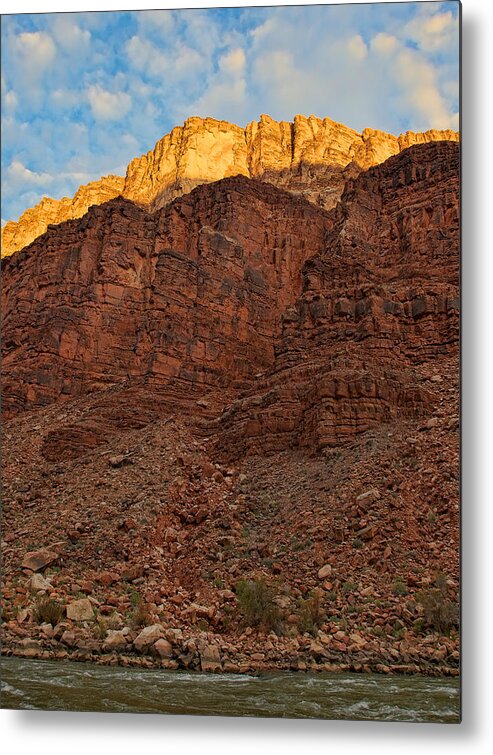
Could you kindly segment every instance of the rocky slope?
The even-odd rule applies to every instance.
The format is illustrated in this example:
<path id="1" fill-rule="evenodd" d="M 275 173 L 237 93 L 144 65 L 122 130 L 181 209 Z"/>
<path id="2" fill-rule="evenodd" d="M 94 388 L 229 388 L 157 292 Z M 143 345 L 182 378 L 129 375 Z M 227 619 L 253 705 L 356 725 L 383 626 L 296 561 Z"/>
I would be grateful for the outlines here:
<path id="1" fill-rule="evenodd" d="M 266 183 L 239 176 L 204 185 L 151 213 L 121 197 L 90 210 L 84 218 L 64 223 L 3 262 L 5 448 L 4 453 L 4 652 L 209 670 L 245 671 L 272 667 L 458 673 L 458 636 L 452 615 L 459 587 L 458 415 L 459 149 L 451 140 L 413 146 L 348 181 L 339 203 L 331 212 Z M 239 591 L 240 580 L 266 581 L 274 598 L 276 620 L 250 627 Z M 40 600 L 50 595 L 65 611 L 51 623 L 39 615 Z M 441 614 L 430 618 L 430 600 Z"/>
<path id="2" fill-rule="evenodd" d="M 250 123 L 245 129 L 230 123 L 209 118 L 189 118 L 182 127 L 177 127 L 158 141 L 153 150 L 129 163 L 125 179 L 109 176 L 79 189 L 73 199 L 54 200 L 45 198 L 40 204 L 24 213 L 17 223 L 9 222 L 2 231 L 2 256 L 7 256 L 29 244 L 51 224 L 82 216 L 91 204 L 101 204 L 119 194 L 153 211 L 201 184 L 236 175 L 259 179 L 299 194 L 327 209 L 334 207 L 339 198 L 347 178 L 383 161 L 411 145 L 440 140 L 458 141 L 458 132 L 432 130 L 422 133 L 408 132 L 397 137 L 377 130 L 366 129 L 361 133 L 329 119 L 297 115 L 292 123 L 276 121 L 263 114 L 259 121 Z"/>

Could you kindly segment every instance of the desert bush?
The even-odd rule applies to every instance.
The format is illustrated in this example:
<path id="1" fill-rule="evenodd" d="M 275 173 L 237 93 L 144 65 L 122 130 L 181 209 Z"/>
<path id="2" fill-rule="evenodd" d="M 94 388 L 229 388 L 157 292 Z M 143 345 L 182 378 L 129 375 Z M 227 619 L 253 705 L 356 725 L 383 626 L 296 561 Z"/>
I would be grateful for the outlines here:
<path id="1" fill-rule="evenodd" d="M 300 601 L 299 608 L 298 628 L 301 633 L 307 632 L 315 636 L 318 630 L 325 620 L 326 615 L 322 608 L 320 595 L 318 591 L 314 591 L 308 598 Z"/>
<path id="2" fill-rule="evenodd" d="M 422 590 L 416 594 L 416 600 L 422 607 L 426 624 L 439 633 L 445 633 L 458 624 L 458 608 L 457 603 L 453 601 L 448 597 L 447 590 L 446 576 L 440 573 L 436 576 L 435 587 Z"/>
<path id="3" fill-rule="evenodd" d="M 106 639 L 108 627 L 106 620 L 102 617 L 98 616 L 92 627 L 94 636 L 98 639 L 102 640 Z"/>
<path id="4" fill-rule="evenodd" d="M 147 608 L 143 600 L 139 598 L 129 618 L 129 622 L 132 627 L 136 629 L 147 626 L 151 623 L 151 617 Z"/>
<path id="5" fill-rule="evenodd" d="M 281 623 L 281 613 L 279 608 L 273 601 L 274 594 L 272 589 L 263 579 L 255 580 L 241 580 L 236 584 L 235 589 L 240 609 L 243 615 L 246 624 L 253 627 L 261 627 L 268 631 L 273 630 L 279 630 Z"/>
<path id="6" fill-rule="evenodd" d="M 408 591 L 406 585 L 402 579 L 398 578 L 394 582 L 392 586 L 392 591 L 393 595 L 398 596 L 404 596 L 408 594 Z"/>
<path id="7" fill-rule="evenodd" d="M 63 617 L 64 611 L 63 605 L 56 600 L 45 596 L 38 599 L 35 604 L 33 612 L 33 617 L 34 621 L 40 624 L 44 623 L 48 623 L 54 626 L 60 622 Z"/>

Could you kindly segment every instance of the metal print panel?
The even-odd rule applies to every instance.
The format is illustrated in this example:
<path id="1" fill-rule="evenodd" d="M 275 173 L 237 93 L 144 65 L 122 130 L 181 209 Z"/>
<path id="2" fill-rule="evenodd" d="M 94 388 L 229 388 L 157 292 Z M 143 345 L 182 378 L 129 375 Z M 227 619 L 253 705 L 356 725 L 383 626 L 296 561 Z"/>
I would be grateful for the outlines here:
<path id="1" fill-rule="evenodd" d="M 2 707 L 10 708 L 457 723 L 460 719 L 459 672 L 459 2 L 399 3 L 2 15 L 2 310 L 3 322 Z"/>

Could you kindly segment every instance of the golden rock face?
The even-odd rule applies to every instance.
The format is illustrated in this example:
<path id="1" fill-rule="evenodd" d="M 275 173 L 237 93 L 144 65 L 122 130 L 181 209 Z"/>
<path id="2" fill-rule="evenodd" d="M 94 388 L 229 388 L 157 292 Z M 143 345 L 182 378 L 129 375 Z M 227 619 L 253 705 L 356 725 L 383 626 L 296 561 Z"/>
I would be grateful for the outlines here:
<path id="1" fill-rule="evenodd" d="M 85 214 L 91 205 L 103 203 L 117 196 L 122 192 L 124 181 L 122 177 L 110 175 L 80 187 L 72 198 L 65 197 L 59 200 L 44 197 L 36 206 L 25 211 L 17 222 L 8 221 L 2 230 L 1 245 L 1 257 L 8 256 L 25 247 L 46 231 L 49 225 L 58 224 L 67 220 L 79 218 Z"/>
<path id="2" fill-rule="evenodd" d="M 293 122 L 278 122 L 264 114 L 245 128 L 216 119 L 192 117 L 158 141 L 154 149 L 130 162 L 125 177 L 109 176 L 79 188 L 74 197 L 58 200 L 43 198 L 39 204 L 23 213 L 18 222 L 8 222 L 2 231 L 2 256 L 7 256 L 22 248 L 44 233 L 49 225 L 80 217 L 94 204 L 101 204 L 121 194 L 125 197 L 151 210 L 156 210 L 201 184 L 213 182 L 229 176 L 241 175 L 262 180 L 297 194 L 327 209 L 331 209 L 339 200 L 346 180 L 415 144 L 442 140 L 459 141 L 459 134 L 453 130 L 442 131 L 432 130 L 422 133 L 407 132 L 398 136 L 367 128 L 362 133 L 329 119 L 296 115 Z"/>

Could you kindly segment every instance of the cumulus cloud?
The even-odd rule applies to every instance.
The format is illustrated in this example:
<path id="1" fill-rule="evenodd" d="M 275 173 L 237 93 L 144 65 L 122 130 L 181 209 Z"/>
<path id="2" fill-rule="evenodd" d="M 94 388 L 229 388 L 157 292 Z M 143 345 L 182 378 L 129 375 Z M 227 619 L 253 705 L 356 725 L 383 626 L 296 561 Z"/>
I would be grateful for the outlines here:
<path id="1" fill-rule="evenodd" d="M 81 93 L 74 90 L 69 90 L 61 88 L 57 88 L 50 92 L 50 102 L 57 108 L 64 110 L 70 109 L 76 107 L 81 101 Z"/>
<path id="2" fill-rule="evenodd" d="M 161 77 L 165 75 L 168 67 L 168 57 L 161 51 L 150 41 L 135 34 L 126 44 L 125 49 L 128 57 L 131 63 L 138 71 L 145 72 L 153 76 Z"/>
<path id="3" fill-rule="evenodd" d="M 355 60 L 359 61 L 364 60 L 367 56 L 367 47 L 362 37 L 358 34 L 350 38 L 347 44 L 347 48 L 350 54 Z"/>
<path id="4" fill-rule="evenodd" d="M 425 11 L 418 14 L 418 16 L 411 21 L 405 26 L 404 31 L 405 35 L 416 43 L 418 48 L 426 52 L 435 52 L 448 47 L 452 44 L 458 44 L 458 19 L 455 19 L 451 11 L 441 12 L 428 15 L 425 8 Z"/>
<path id="5" fill-rule="evenodd" d="M 150 10 L 148 11 L 142 11 L 138 12 L 137 17 L 139 27 L 145 32 L 155 32 L 162 34 L 170 35 L 174 33 L 175 29 L 175 18 L 172 10 Z"/>
<path id="6" fill-rule="evenodd" d="M 192 113 L 197 115 L 206 116 L 212 115 L 217 118 L 240 122 L 245 118 L 247 86 L 245 76 L 246 58 L 243 50 L 239 47 L 228 51 L 219 58 L 217 71 L 211 76 L 207 83 L 203 94 L 190 105 L 182 114 L 185 118 Z"/>
<path id="7" fill-rule="evenodd" d="M 125 116 L 132 106 L 132 100 L 129 94 L 125 92 L 111 92 L 98 85 L 91 85 L 87 90 L 87 97 L 93 114 L 96 120 L 117 120 Z"/>
<path id="8" fill-rule="evenodd" d="M 91 38 L 90 30 L 82 29 L 69 14 L 56 14 L 54 18 L 52 32 L 55 39 L 59 46 L 71 54 L 80 54 L 80 52 L 87 49 L 90 44 Z"/>
<path id="9" fill-rule="evenodd" d="M 51 36 L 44 32 L 23 32 L 15 37 L 12 44 L 13 51 L 17 65 L 29 75 L 33 77 L 37 78 L 47 69 L 51 67 L 55 60 L 56 56 L 56 46 Z"/>
<path id="10" fill-rule="evenodd" d="M 371 50 L 384 56 L 393 53 L 399 45 L 398 39 L 393 35 L 384 32 L 380 32 L 371 39 Z"/>
<path id="11" fill-rule="evenodd" d="M 40 173 L 33 171 L 28 168 L 19 160 L 13 160 L 8 167 L 6 172 L 8 181 L 11 186 L 16 187 L 30 185 L 44 186 L 52 181 L 52 176 L 46 173 Z"/>
<path id="12" fill-rule="evenodd" d="M 221 57 L 219 61 L 219 69 L 227 74 L 235 76 L 242 74 L 245 68 L 246 61 L 245 54 L 242 48 L 237 48 L 230 51 Z"/>
<path id="13" fill-rule="evenodd" d="M 19 98 L 14 90 L 8 90 L 3 97 L 3 105 L 7 111 L 14 111 L 17 107 L 19 102 Z"/>
<path id="14" fill-rule="evenodd" d="M 452 128 L 454 114 L 450 112 L 445 99 L 440 92 L 437 85 L 436 71 L 433 65 L 425 60 L 415 51 L 408 49 L 402 49 L 398 54 L 395 61 L 396 65 L 395 75 L 402 84 L 405 93 L 404 97 L 415 110 L 420 113 L 431 128 L 438 129 Z"/>
<path id="15" fill-rule="evenodd" d="M 200 53 L 186 44 L 181 40 L 175 40 L 172 48 L 166 52 L 160 47 L 145 37 L 135 35 L 125 44 L 125 49 L 129 62 L 133 68 L 149 77 L 163 80 L 167 77 L 179 77 L 180 80 L 206 64 Z"/>

